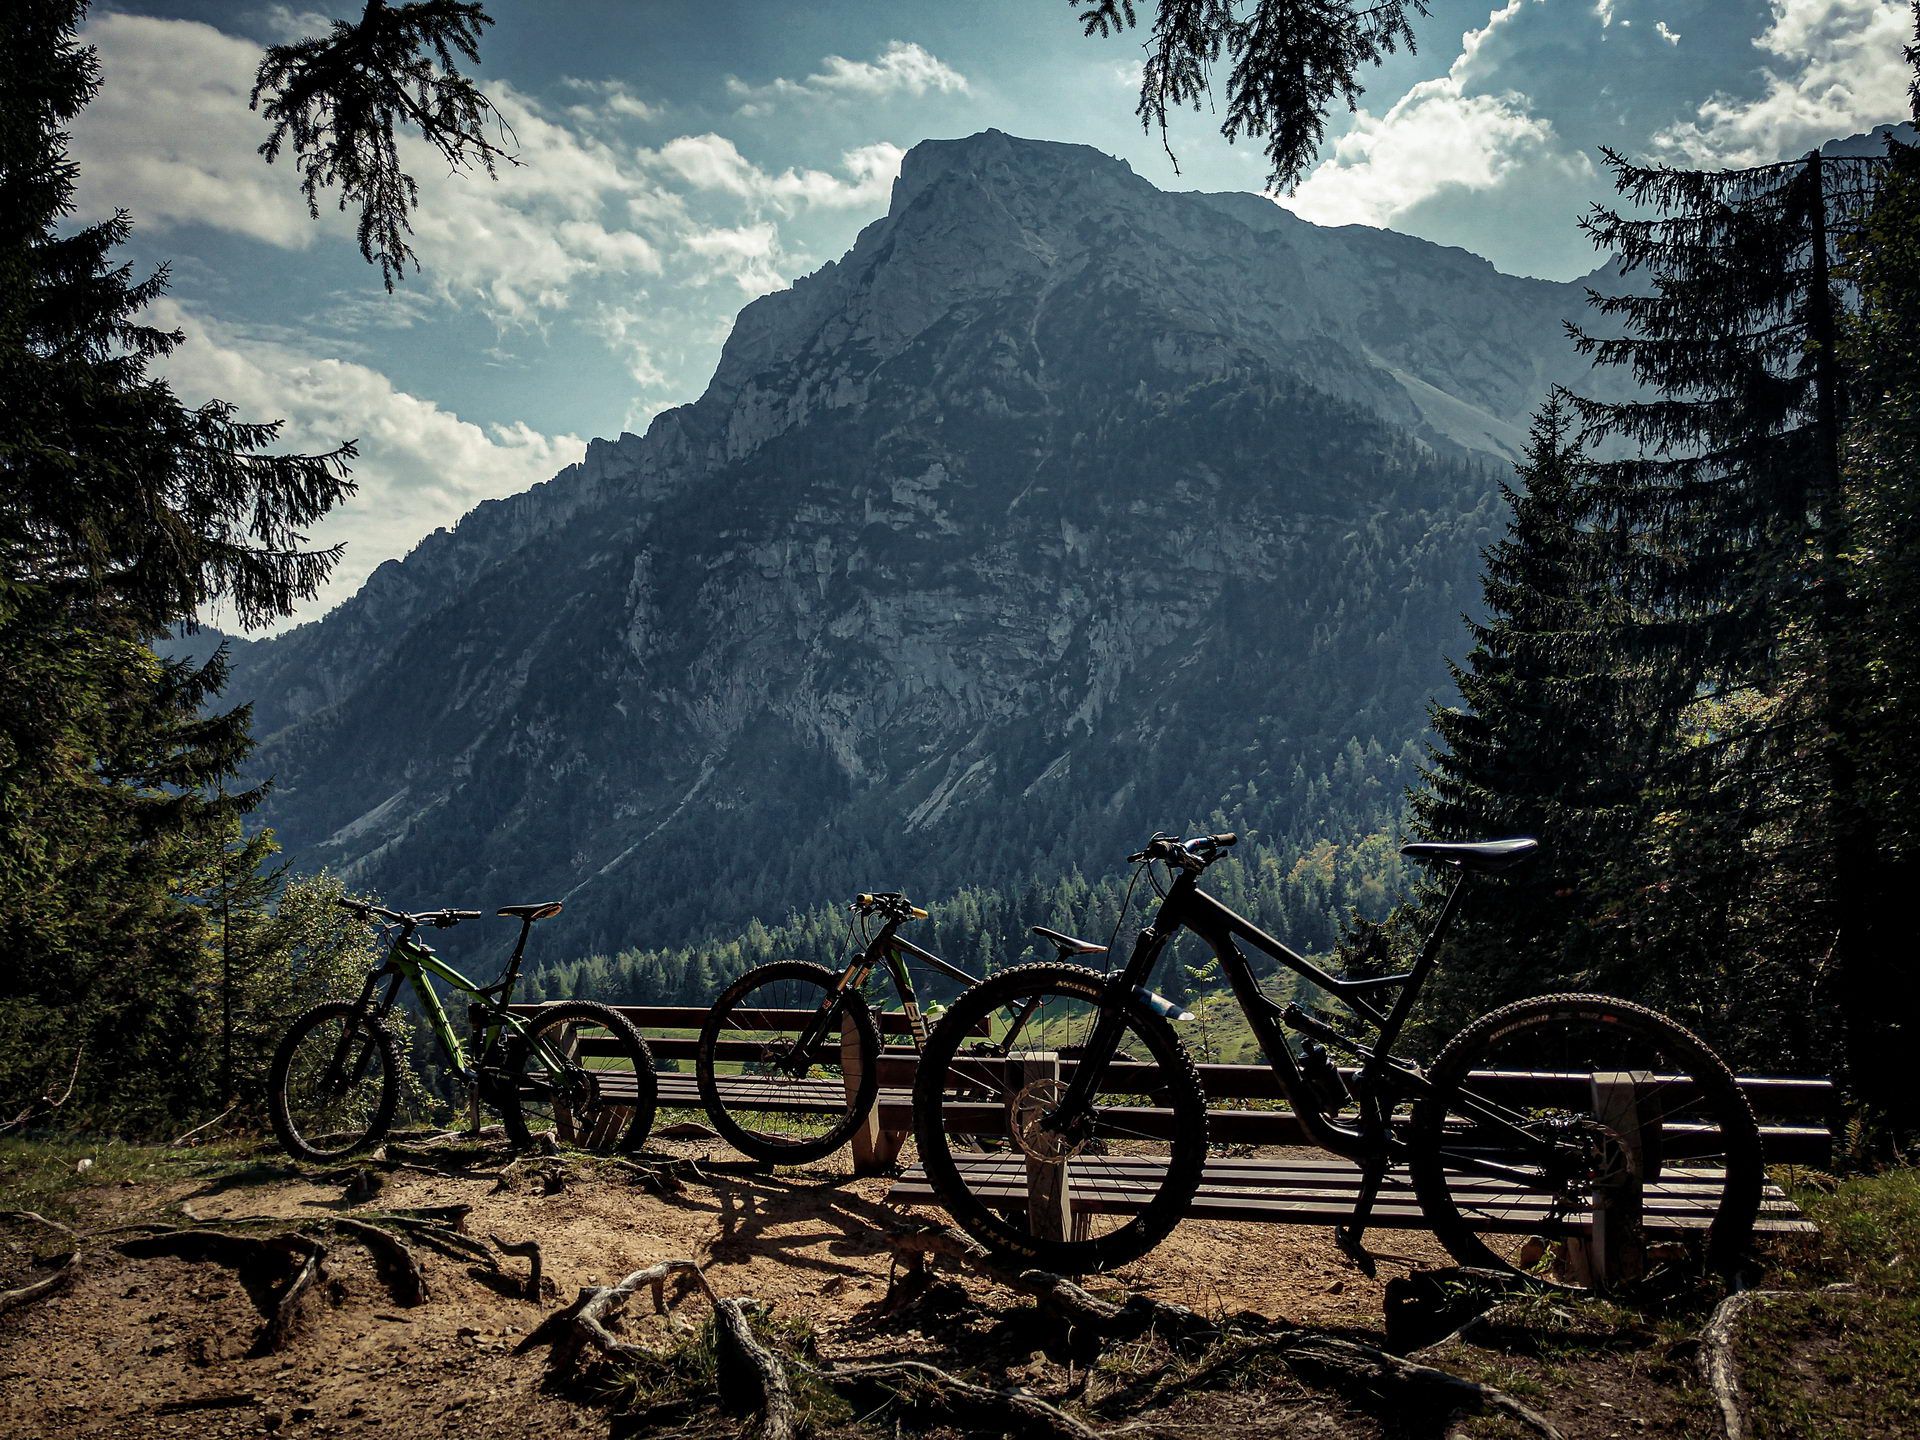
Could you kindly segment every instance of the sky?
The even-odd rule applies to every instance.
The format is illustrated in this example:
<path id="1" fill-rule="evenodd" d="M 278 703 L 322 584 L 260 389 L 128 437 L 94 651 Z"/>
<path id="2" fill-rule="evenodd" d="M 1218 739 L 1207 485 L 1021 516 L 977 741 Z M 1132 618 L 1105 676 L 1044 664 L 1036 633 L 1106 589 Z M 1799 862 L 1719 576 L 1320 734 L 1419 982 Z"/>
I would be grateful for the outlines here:
<path id="1" fill-rule="evenodd" d="M 231 400 L 248 419 L 284 419 L 287 448 L 318 449 L 356 438 L 358 491 L 312 537 L 348 547 L 330 582 L 293 620 L 311 620 L 352 593 L 372 570 L 486 499 L 525 490 L 581 456 L 587 437 L 643 432 L 651 417 L 702 392 L 739 307 L 836 257 L 885 209 L 901 156 L 918 141 L 986 130 L 1095 145 L 1165 189 L 1264 190 L 1268 167 L 1257 144 L 1227 144 L 1213 114 L 1179 116 L 1168 153 L 1134 116 L 1144 33 L 1085 39 L 1067 0 L 843 0 L 809 6 L 750 0 L 493 0 L 476 78 L 510 125 L 520 162 L 493 181 L 411 154 L 422 200 L 414 221 L 420 266 L 389 296 L 330 200 L 310 218 L 292 166 L 256 155 L 268 127 L 246 104 L 262 48 L 358 15 L 359 3 L 96 3 L 82 34 L 102 60 L 102 91 L 73 127 L 80 221 L 127 209 L 136 226 L 125 256 L 140 270 L 167 263 L 172 286 L 154 316 L 188 337 L 163 370 L 184 401 Z M 1436 0 L 1416 26 L 1418 46 L 1366 74 L 1358 110 L 1331 114 L 1320 158 L 1284 204 L 1315 223 L 1380 225 L 1475 251 L 1510 273 L 1572 279 L 1598 263 L 1575 220 L 1609 193 L 1599 147 L 1701 167 L 1761 164 L 1906 116 L 1906 0 Z"/>

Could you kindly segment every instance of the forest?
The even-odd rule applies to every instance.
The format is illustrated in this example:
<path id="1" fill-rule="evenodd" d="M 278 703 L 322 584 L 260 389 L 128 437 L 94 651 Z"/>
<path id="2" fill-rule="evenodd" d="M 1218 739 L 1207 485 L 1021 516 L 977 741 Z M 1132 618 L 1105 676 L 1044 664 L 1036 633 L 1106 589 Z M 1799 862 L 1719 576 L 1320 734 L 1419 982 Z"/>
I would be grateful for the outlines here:
<path id="1" fill-rule="evenodd" d="M 1738 1065 L 1835 1074 L 1872 1145 L 1889 1149 L 1920 1127 L 1907 1065 L 1920 1004 L 1900 894 L 1916 860 L 1910 759 L 1920 725 L 1920 506 L 1913 485 L 1920 416 L 1920 150 L 1891 135 L 1880 150 L 1709 172 L 1606 154 L 1618 198 L 1582 222 L 1633 281 L 1568 342 L 1640 383 L 1640 399 L 1549 398 L 1494 518 L 1481 591 L 1450 676 L 1432 676 L 1431 742 L 1424 753 L 1356 741 L 1314 774 L 1222 778 L 1207 825 L 1255 831 L 1255 843 L 1214 875 L 1220 895 L 1299 948 L 1363 968 L 1405 951 L 1434 916 L 1435 892 L 1395 854 L 1399 840 L 1532 833 L 1550 841 L 1542 865 L 1498 882 L 1470 913 L 1421 1023 L 1436 1037 L 1496 1001 L 1555 988 L 1597 989 L 1643 999 L 1697 1026 Z M 302 537 L 353 489 L 354 446 L 288 455 L 275 428 L 220 402 L 187 407 L 154 368 L 183 338 L 144 319 L 168 275 L 136 276 L 116 258 L 130 219 L 75 217 L 66 132 L 99 83 L 74 2 L 29 0 L 8 8 L 0 96 L 0 663 L 0 1125 L 164 1133 L 245 1104 L 285 1018 L 361 973 L 368 939 L 329 906 L 337 879 L 288 875 L 250 814 L 262 792 L 237 782 L 252 744 L 248 709 L 222 706 L 223 654 L 161 659 L 152 645 L 223 600 L 245 624 L 268 620 L 313 591 L 337 556 Z M 825 894 L 812 907 L 669 948 L 558 959 L 531 976 L 535 995 L 693 1001 L 760 958 L 844 954 L 846 918 Z M 935 897 L 921 940 L 976 972 L 1019 962 L 1036 922 L 1126 945 L 1125 871 L 1042 870 Z M 406 272 L 406 194 L 373 147 L 352 167 L 308 107 L 325 102 L 327 76 L 289 51 L 255 97 L 300 161 L 309 199 L 335 185 L 364 209 L 359 240 L 390 288 Z M 393 62 L 436 97 L 427 132 L 455 163 L 490 165 L 483 100 L 452 62 L 479 42 L 478 6 L 425 7 L 440 28 L 391 37 Z M 1276 113 L 1252 116 L 1282 180 L 1312 146 Z M 1206 987 L 1205 956 L 1185 955 L 1161 980 L 1172 994 Z M 393 131 L 392 98 L 340 123 Z M 1177 69 L 1148 75 L 1164 103 L 1185 101 Z"/>

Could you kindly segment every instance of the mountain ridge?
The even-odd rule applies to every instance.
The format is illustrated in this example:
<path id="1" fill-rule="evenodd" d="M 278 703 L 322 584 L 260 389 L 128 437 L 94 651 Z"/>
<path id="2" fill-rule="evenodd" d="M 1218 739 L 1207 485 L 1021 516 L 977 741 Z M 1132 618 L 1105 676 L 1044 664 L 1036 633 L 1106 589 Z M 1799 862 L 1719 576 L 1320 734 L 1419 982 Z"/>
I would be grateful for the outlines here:
<path id="1" fill-rule="evenodd" d="M 522 495 L 484 505 L 387 566 L 326 618 L 245 650 L 229 693 L 256 702 L 261 768 L 277 777 L 267 813 L 299 865 L 333 864 L 364 885 L 576 893 L 586 910 L 561 924 L 573 946 L 623 943 L 622 909 L 658 882 L 675 893 L 647 907 L 657 941 L 805 903 L 825 887 L 881 884 L 879 856 L 944 885 L 976 872 L 1018 878 L 1019 863 L 993 852 L 996 817 L 1047 866 L 1092 864 L 1134 829 L 1133 805 L 1211 808 L 1260 779 L 1300 798 L 1349 741 L 1379 751 L 1378 774 L 1350 782 L 1391 793 L 1405 773 L 1492 520 L 1492 483 L 1544 386 L 1577 366 L 1558 331 L 1578 287 L 1502 276 L 1485 262 L 1387 232 L 1324 232 L 1261 198 L 1167 194 L 1097 151 L 989 133 L 909 151 L 889 207 L 839 260 L 744 308 L 705 392 Z M 710 834 L 720 823 L 786 842 L 791 853 L 742 859 Z M 1168 689 L 1167 666 L 1219 690 L 1222 713 Z M 1170 734 L 1191 735 L 1194 765 L 1167 750 Z"/>

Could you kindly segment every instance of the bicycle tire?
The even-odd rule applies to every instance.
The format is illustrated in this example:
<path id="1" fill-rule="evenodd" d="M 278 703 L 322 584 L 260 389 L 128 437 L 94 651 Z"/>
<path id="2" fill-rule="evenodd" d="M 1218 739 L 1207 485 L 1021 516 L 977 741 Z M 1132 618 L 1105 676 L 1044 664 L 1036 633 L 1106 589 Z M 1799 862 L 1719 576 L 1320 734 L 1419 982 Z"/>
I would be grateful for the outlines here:
<path id="1" fill-rule="evenodd" d="M 1144 1255 L 1176 1226 L 1199 1185 L 1207 1151 L 1207 1110 L 1199 1073 L 1166 1018 L 1133 995 L 1119 996 L 1129 1030 L 1144 1042 L 1159 1072 L 1135 1088 L 1169 1113 L 1168 1135 L 1152 1136 L 1169 1148 L 1150 1199 L 1128 1220 L 1102 1235 L 1056 1238 L 1032 1233 L 1024 1224 L 1010 1221 L 972 1189 L 941 1117 L 950 1093 L 977 1107 L 978 1076 L 952 1073 L 962 1045 L 1009 1003 L 1051 994 L 1096 1006 L 1107 996 L 1111 978 L 1081 967 L 1041 961 L 1004 970 L 964 992 L 941 1019 L 920 1062 L 914 1098 L 918 1156 L 938 1200 L 961 1229 L 998 1253 L 1060 1273 L 1075 1274 L 1112 1269 Z M 1108 1152 L 1111 1181 L 1137 1196 L 1144 1187 L 1136 1177 L 1150 1169 L 1119 1177 L 1126 1155 Z M 984 1185 L 992 1180 L 982 1155 L 971 1157 Z M 1018 1153 L 1012 1122 L 1019 1098 L 1012 1095 L 1008 1132 Z M 1071 1161 L 1072 1173 L 1082 1173 L 1090 1163 L 1084 1155 Z M 1116 1127 L 1116 1142 L 1125 1143 L 1128 1132 Z"/>
<path id="2" fill-rule="evenodd" d="M 353 1002 L 337 1001 L 316 1005 L 297 1017 L 276 1049 L 269 1077 L 269 1116 L 278 1141 L 292 1157 L 314 1163 L 330 1163 L 378 1146 L 390 1130 L 398 1101 L 400 1056 L 393 1034 L 367 1017 Z M 314 1144 L 301 1131 L 292 1114 L 292 1069 L 303 1039 L 329 1021 L 353 1022 L 352 1031 L 367 1033 L 378 1051 L 381 1067 L 378 1096 L 369 1123 L 341 1145 L 323 1148 Z"/>
<path id="3" fill-rule="evenodd" d="M 1647 1102 L 1660 1119 L 1662 1146 L 1676 1151 L 1691 1146 L 1692 1157 L 1716 1167 L 1721 1179 L 1697 1187 L 1697 1204 L 1712 1211 L 1699 1256 L 1707 1270 L 1727 1275 L 1744 1261 L 1760 1202 L 1764 1173 L 1760 1138 L 1750 1105 L 1725 1063 L 1704 1042 L 1674 1020 L 1645 1006 L 1598 994 L 1556 994 L 1513 1002 L 1473 1021 L 1448 1043 L 1427 1073 L 1433 1088 L 1414 1105 L 1410 1135 L 1412 1180 L 1428 1223 L 1447 1250 L 1464 1265 L 1510 1271 L 1528 1268 L 1486 1242 L 1505 1206 L 1517 1220 L 1522 1202 L 1499 1194 L 1463 1204 L 1452 1183 L 1446 1157 L 1478 1154 L 1461 1097 L 1471 1097 L 1476 1106 L 1489 1103 L 1489 1081 L 1471 1081 L 1472 1073 L 1501 1069 L 1501 1057 L 1546 1052 L 1552 1028 L 1591 1025 L 1594 1060 L 1617 1072 L 1638 1071 L 1638 1059 L 1659 1056 L 1668 1081 L 1650 1088 Z M 1540 1235 L 1552 1241 L 1571 1228 L 1553 1214 L 1575 1183 L 1542 1177 L 1539 1195 L 1553 1195 Z M 1533 1125 L 1584 1126 L 1602 1135 L 1617 1133 L 1572 1109 L 1532 1118 Z M 1655 1183 L 1661 1174 L 1658 1155 L 1649 1165 Z M 1563 1280 L 1547 1281 L 1563 1288 L 1579 1288 Z M 1449 1141 L 1449 1114 L 1456 1129 Z"/>
<path id="4" fill-rule="evenodd" d="M 544 1032 L 570 1026 L 604 1030 L 607 1036 L 601 1047 L 617 1064 L 610 1069 L 596 1069 L 569 1059 L 568 1093 L 554 1104 L 567 1107 L 566 1127 L 556 1118 L 556 1143 L 562 1143 L 557 1131 L 569 1127 L 585 1141 L 574 1147 L 612 1155 L 640 1149 L 652 1129 L 657 1107 L 657 1073 L 650 1047 L 634 1026 L 613 1008 L 596 1002 L 570 1001 L 543 1007 L 529 1022 L 525 1036 L 510 1040 L 506 1068 L 520 1082 L 503 1087 L 498 1106 L 508 1140 L 516 1149 L 527 1150 L 538 1144 L 526 1110 L 530 1094 L 540 1093 L 520 1078 L 533 1061 L 533 1048 Z M 596 1080 L 596 1076 L 619 1077 L 621 1060 L 632 1071 L 633 1083 L 630 1094 L 623 1079 L 611 1084 Z"/>
<path id="5" fill-rule="evenodd" d="M 823 1004 L 839 982 L 839 976 L 824 967 L 805 961 L 775 961 L 748 971 L 733 981 L 714 1003 L 700 1032 L 695 1073 L 704 1108 L 716 1131 L 736 1149 L 754 1159 L 773 1164 L 799 1164 L 820 1160 L 842 1148 L 866 1120 L 878 1096 L 878 1059 L 883 1045 L 877 1023 L 864 996 L 854 989 L 839 997 L 840 1014 L 857 1029 L 860 1051 L 855 1089 L 841 1118 L 820 1136 L 787 1138 L 758 1131 L 738 1120 L 722 1092 L 717 1048 L 731 1036 L 765 1029 L 730 1023 L 730 1016 L 743 1009 L 741 1002 L 781 981 L 820 989 Z M 754 1107 L 736 1102 L 735 1108 L 745 1113 Z M 740 1076 L 729 1076 L 738 1092 Z"/>

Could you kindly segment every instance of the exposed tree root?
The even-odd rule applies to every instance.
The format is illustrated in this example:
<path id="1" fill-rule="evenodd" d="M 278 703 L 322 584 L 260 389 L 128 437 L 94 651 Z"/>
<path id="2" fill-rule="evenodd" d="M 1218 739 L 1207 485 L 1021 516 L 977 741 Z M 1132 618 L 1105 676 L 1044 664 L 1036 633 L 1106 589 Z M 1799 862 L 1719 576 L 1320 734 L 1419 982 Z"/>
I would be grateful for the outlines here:
<path id="1" fill-rule="evenodd" d="M 933 1258 L 950 1258 L 1000 1284 L 1035 1297 L 1042 1307 L 1088 1338 L 1100 1342 L 1130 1340 L 1152 1331 L 1175 1343 L 1212 1342 L 1225 1333 L 1225 1326 L 1183 1306 L 1168 1304 L 1138 1293 L 1120 1303 L 1097 1297 L 1069 1279 L 1040 1269 L 1022 1269 L 1006 1264 L 980 1243 L 953 1227 L 929 1227 L 889 1234 L 885 1239 L 893 1253 L 897 1273 L 903 1262 L 910 1279 L 925 1276 Z"/>
<path id="2" fill-rule="evenodd" d="M 389 1230 L 376 1224 L 340 1215 L 329 1222 L 331 1227 L 361 1243 L 372 1257 L 376 1272 L 397 1305 L 406 1308 L 420 1306 L 429 1298 L 426 1277 L 408 1246 Z"/>
<path id="3" fill-rule="evenodd" d="M 24 1286 L 0 1292 L 0 1315 L 12 1310 L 53 1294 L 69 1285 L 78 1275 L 81 1259 L 79 1252 L 70 1250 L 55 1259 L 56 1268 L 49 1274 Z"/>
<path id="4" fill-rule="evenodd" d="M 262 1238 L 213 1229 L 186 1228 L 135 1236 L 118 1242 L 113 1248 L 131 1258 L 169 1257 L 222 1264 L 236 1271 L 266 1320 L 250 1352 L 256 1356 L 278 1352 L 288 1343 L 296 1326 L 300 1301 L 321 1276 L 328 1247 L 313 1238 L 295 1233 Z"/>
<path id="5" fill-rule="evenodd" d="M 668 1280 L 677 1275 L 692 1275 L 695 1285 L 717 1302 L 698 1263 L 690 1259 L 664 1261 L 629 1275 L 614 1286 L 583 1287 L 572 1303 L 553 1313 L 515 1347 L 516 1355 L 544 1345 L 549 1347 L 548 1376 L 558 1379 L 570 1377 L 581 1354 L 588 1349 L 617 1364 L 632 1365 L 644 1360 L 648 1352 L 617 1337 L 605 1323 L 618 1314 L 632 1295 L 644 1287 L 651 1287 L 656 1314 L 665 1312 L 664 1288 Z"/>
<path id="6" fill-rule="evenodd" d="M 504 1240 L 497 1235 L 489 1235 L 490 1242 L 504 1254 L 525 1258 L 529 1261 L 529 1272 L 523 1292 L 524 1298 L 536 1302 L 543 1298 L 543 1261 L 541 1245 L 536 1241 L 512 1242 Z"/>
<path id="7" fill-rule="evenodd" d="M 1729 1295 L 1718 1304 L 1701 1334 L 1697 1361 L 1703 1381 L 1715 1396 L 1726 1440 L 1745 1440 L 1748 1432 L 1736 1365 L 1733 1352 L 1740 1313 L 1759 1301 L 1777 1298 L 1789 1292 L 1774 1290 L 1745 1290 Z"/>
<path id="8" fill-rule="evenodd" d="M 782 1360 L 754 1336 L 746 1312 L 747 1301 L 737 1298 L 714 1299 L 716 1331 L 718 1383 L 723 1400 L 756 1397 L 753 1403 L 737 1405 L 742 1411 L 751 1410 L 756 1418 L 747 1433 L 748 1440 L 791 1440 L 798 1419 L 790 1383 Z"/>
<path id="9" fill-rule="evenodd" d="M 1154 1333 L 1177 1348 L 1212 1347 L 1198 1370 L 1180 1380 L 1179 1388 L 1201 1387 L 1257 1354 L 1275 1354 L 1306 1383 L 1356 1396 L 1371 1406 L 1386 1400 L 1396 1412 L 1420 1412 L 1443 1418 L 1457 1413 L 1502 1415 L 1546 1438 L 1559 1434 L 1545 1418 L 1503 1392 L 1431 1366 L 1415 1363 L 1373 1346 L 1275 1323 L 1251 1314 L 1215 1322 L 1187 1308 L 1136 1295 L 1118 1303 L 1097 1297 L 1068 1279 L 1042 1270 L 1016 1271 L 957 1229 L 934 1227 L 888 1236 L 897 1264 L 905 1260 L 911 1273 L 922 1270 L 936 1256 L 951 1258 L 997 1282 L 1035 1297 L 1043 1309 L 1068 1323 L 1071 1340 L 1093 1339 L 1102 1344 Z"/>
<path id="10" fill-rule="evenodd" d="M 911 1412 L 931 1413 L 944 1422 L 954 1422 L 966 1432 L 1052 1437 L 1056 1440 L 1097 1440 L 1099 1433 L 1061 1409 L 1021 1389 L 1001 1390 L 962 1380 L 922 1361 L 902 1361 L 849 1367 L 819 1372 L 828 1383 L 868 1404 L 877 1390 Z"/>

